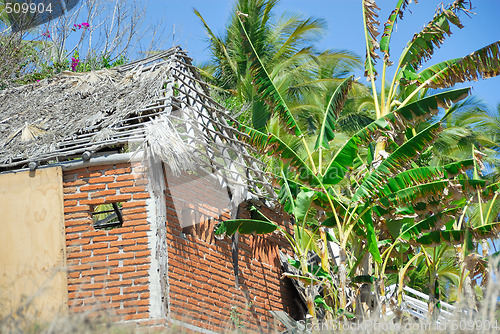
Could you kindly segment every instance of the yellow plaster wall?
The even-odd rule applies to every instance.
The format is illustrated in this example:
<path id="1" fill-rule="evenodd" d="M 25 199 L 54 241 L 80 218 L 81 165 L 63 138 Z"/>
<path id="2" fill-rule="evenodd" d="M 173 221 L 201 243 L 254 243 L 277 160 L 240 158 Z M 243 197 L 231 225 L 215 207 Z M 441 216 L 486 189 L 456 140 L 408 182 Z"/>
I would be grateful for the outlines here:
<path id="1" fill-rule="evenodd" d="M 22 305 L 28 305 L 27 314 L 38 313 L 37 317 L 48 320 L 58 314 L 67 312 L 67 277 L 64 270 L 66 261 L 65 248 L 64 215 L 62 181 L 62 171 L 60 167 L 38 169 L 32 172 L 28 171 L 14 173 L 0 174 L 0 317 L 8 314 Z"/>

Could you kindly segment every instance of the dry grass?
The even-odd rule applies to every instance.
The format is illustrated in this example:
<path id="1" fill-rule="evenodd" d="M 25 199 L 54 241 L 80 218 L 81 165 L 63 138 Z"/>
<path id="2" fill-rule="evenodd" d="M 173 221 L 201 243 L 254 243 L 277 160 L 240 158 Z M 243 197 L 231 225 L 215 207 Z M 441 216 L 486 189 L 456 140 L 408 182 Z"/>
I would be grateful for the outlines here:
<path id="1" fill-rule="evenodd" d="M 296 333 L 349 333 L 353 332 L 360 333 L 432 333 L 496 333 L 500 331 L 499 300 L 500 295 L 499 266 L 489 266 L 490 278 L 486 286 L 483 290 L 483 295 L 478 300 L 478 310 L 471 310 L 466 307 L 468 300 L 464 300 L 463 304 L 455 305 L 457 310 L 452 316 L 441 322 L 419 321 L 407 316 L 400 321 L 396 321 L 392 318 L 386 318 L 379 316 L 359 321 L 344 322 L 340 321 L 330 321 L 322 323 L 300 321 Z M 141 326 L 134 322 L 117 323 L 112 321 L 114 314 L 110 311 L 104 311 L 98 314 L 90 312 L 60 316 L 54 320 L 48 322 L 41 320 L 38 313 L 30 308 L 32 298 L 24 299 L 17 308 L 12 308 L 7 313 L 1 302 L 6 302 L 2 297 L 0 301 L 0 333 L 29 333 L 63 334 L 94 333 L 193 333 L 195 332 L 175 324 L 168 327 L 164 326 Z M 235 330 L 228 329 L 223 333 L 251 333 L 243 327 Z M 277 329 L 272 333 L 279 333 Z M 227 328 L 232 327 L 229 323 Z"/>

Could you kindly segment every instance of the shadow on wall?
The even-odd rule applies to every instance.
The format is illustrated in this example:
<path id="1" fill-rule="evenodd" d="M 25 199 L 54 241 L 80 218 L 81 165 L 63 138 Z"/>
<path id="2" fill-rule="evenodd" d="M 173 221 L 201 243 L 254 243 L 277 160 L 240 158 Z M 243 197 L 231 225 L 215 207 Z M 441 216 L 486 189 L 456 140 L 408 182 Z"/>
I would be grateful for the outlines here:
<path id="1" fill-rule="evenodd" d="M 214 178 L 187 173 L 177 176 L 166 174 L 167 240 L 169 252 L 170 313 L 174 319 L 187 319 L 196 326 L 216 331 L 232 328 L 274 328 L 275 322 L 268 311 L 273 310 L 284 310 L 293 317 L 301 318 L 301 309 L 296 304 L 297 294 L 291 283 L 281 279 L 282 271 L 279 259 L 278 249 L 291 251 L 289 245 L 278 235 L 251 235 L 241 236 L 238 245 L 239 288 L 236 288 L 231 246 L 231 238 L 216 239 L 213 232 L 218 221 L 230 219 L 229 204 L 229 197 L 226 190 L 219 186 Z M 276 221 L 282 221 L 282 215 L 262 206 L 263 212 Z M 239 207 L 239 218 L 251 218 L 246 202 Z"/>

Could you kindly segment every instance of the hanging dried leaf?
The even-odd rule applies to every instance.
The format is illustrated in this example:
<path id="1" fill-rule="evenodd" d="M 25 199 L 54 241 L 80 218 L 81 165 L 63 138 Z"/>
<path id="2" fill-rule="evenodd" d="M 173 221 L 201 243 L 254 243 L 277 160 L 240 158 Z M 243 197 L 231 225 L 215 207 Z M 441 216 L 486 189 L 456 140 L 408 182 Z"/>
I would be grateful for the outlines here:
<path id="1" fill-rule="evenodd" d="M 389 50 L 389 46 L 394 26 L 397 22 L 398 16 L 401 20 L 403 17 L 403 12 L 406 8 L 413 0 L 399 0 L 395 9 L 391 13 L 388 19 L 384 25 L 384 31 L 380 43 L 380 48 L 384 53 L 384 60 L 389 66 L 393 64 L 389 60 L 390 55 Z M 419 1 L 415 0 L 415 4 Z"/>
<path id="2" fill-rule="evenodd" d="M 446 35 L 450 36 L 452 34 L 451 29 L 451 25 L 455 25 L 459 28 L 464 28 L 458 16 L 460 12 L 467 12 L 466 6 L 471 7 L 469 0 L 456 0 L 446 8 L 438 8 L 434 17 L 423 30 L 416 34 L 404 50 L 400 59 L 400 67 L 404 70 L 416 72 L 422 63 L 431 58 L 434 53 L 435 49 L 440 47 L 444 42 Z"/>
<path id="3" fill-rule="evenodd" d="M 363 6 L 365 23 L 365 36 L 367 45 L 365 67 L 365 75 L 369 81 L 370 80 L 376 77 L 377 73 L 375 69 L 375 59 L 380 58 L 378 54 L 374 51 L 380 47 L 376 39 L 379 34 L 378 29 L 380 23 L 378 20 L 378 15 L 377 10 L 381 10 L 376 4 L 374 0 L 363 0 Z"/>
<path id="4" fill-rule="evenodd" d="M 432 66 L 424 70 L 419 74 L 418 81 L 421 84 L 427 81 L 429 87 L 434 88 L 446 88 L 454 86 L 455 84 L 470 81 L 476 81 L 483 79 L 494 77 L 500 75 L 500 41 L 497 41 L 470 54 L 464 57 L 442 62 Z"/>

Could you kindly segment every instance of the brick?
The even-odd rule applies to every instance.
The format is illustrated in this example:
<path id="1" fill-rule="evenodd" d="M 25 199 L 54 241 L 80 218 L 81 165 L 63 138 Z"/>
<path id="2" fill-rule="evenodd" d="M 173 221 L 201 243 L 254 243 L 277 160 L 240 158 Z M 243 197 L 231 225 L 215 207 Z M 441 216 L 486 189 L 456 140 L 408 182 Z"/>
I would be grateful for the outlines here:
<path id="1" fill-rule="evenodd" d="M 86 200 L 88 199 L 82 200 L 80 200 L 80 204 L 96 205 L 106 204 L 105 198 L 93 198 L 90 200 Z"/>
<path id="2" fill-rule="evenodd" d="M 84 173 L 88 171 L 88 168 L 86 167 L 81 167 L 83 168 L 79 168 L 77 169 L 71 170 L 72 173 L 81 174 L 79 173 Z"/>
<path id="3" fill-rule="evenodd" d="M 80 205 L 78 206 L 65 207 L 64 209 L 64 213 L 72 213 L 86 211 L 90 211 L 90 206 L 86 205 Z"/>
<path id="4" fill-rule="evenodd" d="M 90 184 L 105 183 L 113 182 L 115 178 L 114 176 L 100 176 L 102 177 L 93 178 L 88 181 Z"/>
<path id="5" fill-rule="evenodd" d="M 81 179 L 82 178 L 93 178 L 98 177 L 102 175 L 102 172 L 96 171 L 89 171 L 87 172 L 79 173 L 77 176 L 77 178 Z"/>
<path id="6" fill-rule="evenodd" d="M 122 239 L 129 239 L 146 238 L 147 240 L 147 233 L 145 232 L 134 232 L 132 233 L 126 233 L 122 235 Z M 137 243 L 137 240 L 136 241 Z"/>
<path id="7" fill-rule="evenodd" d="M 83 300 L 73 300 L 69 302 L 68 305 L 70 307 L 70 311 L 75 313 L 84 312 L 91 310 L 92 310 L 93 307 L 91 306 L 83 306 Z"/>
<path id="8" fill-rule="evenodd" d="M 107 274 L 108 272 L 108 270 L 106 269 L 97 269 L 95 270 L 91 270 L 85 271 L 80 274 L 83 276 L 93 276 Z"/>
<path id="9" fill-rule="evenodd" d="M 67 206 L 73 206 L 78 204 L 78 201 L 76 200 L 65 200 L 64 203 L 65 208 Z"/>
<path id="10" fill-rule="evenodd" d="M 73 260 L 67 260 L 66 263 L 68 266 L 78 265 L 79 264 L 79 260 L 77 259 L 71 259 Z"/>
<path id="11" fill-rule="evenodd" d="M 136 310 L 133 308 L 123 308 L 125 309 L 120 309 L 113 311 L 118 315 L 122 315 L 124 316 L 132 314 L 136 314 Z"/>
<path id="12" fill-rule="evenodd" d="M 131 199 L 131 195 L 117 195 L 113 196 L 108 196 L 105 198 L 106 202 L 106 203 L 110 203 L 117 202 L 127 201 Z"/>
<path id="13" fill-rule="evenodd" d="M 125 316 L 124 315 L 124 320 L 131 320 L 140 319 L 144 319 L 149 317 L 149 314 L 147 313 L 140 313 L 138 314 L 129 314 Z"/>
<path id="14" fill-rule="evenodd" d="M 133 232 L 133 227 L 120 227 L 118 228 L 117 228 L 107 231 L 109 235 L 113 235 L 118 234 L 123 235 L 125 233 L 129 233 Z"/>
<path id="15" fill-rule="evenodd" d="M 141 219 L 137 220 L 128 220 L 124 222 L 124 224 L 125 226 L 134 227 L 134 230 L 138 230 L 136 228 L 138 227 L 142 227 L 139 230 L 143 230 L 148 231 L 150 228 L 149 224 L 147 220 L 148 219 Z"/>
<path id="16" fill-rule="evenodd" d="M 71 272 L 80 272 L 82 271 L 91 269 L 91 265 L 89 264 L 83 264 L 79 265 L 75 265 L 69 266 L 68 271 Z"/>
<path id="17" fill-rule="evenodd" d="M 124 260 L 124 266 L 130 266 L 143 264 L 151 262 L 150 261 L 149 257 L 145 257 L 145 258 L 136 259 Z"/>
<path id="18" fill-rule="evenodd" d="M 88 232 L 81 236 L 92 238 L 101 236 L 105 236 L 107 235 L 107 231 L 99 230 L 92 230 Z"/>
<path id="19" fill-rule="evenodd" d="M 90 284 L 91 282 L 91 277 L 83 277 L 79 278 L 74 278 L 68 279 L 68 285 L 75 285 Z"/>
<path id="20" fill-rule="evenodd" d="M 148 291 L 149 289 L 148 285 L 137 285 L 139 286 L 134 286 L 123 288 L 123 293 L 126 294 L 137 292 L 141 292 Z"/>
<path id="21" fill-rule="evenodd" d="M 137 178 L 133 175 L 129 175 L 131 174 L 127 175 L 120 175 L 116 177 L 116 181 L 135 180 L 133 179 Z"/>
<path id="22" fill-rule="evenodd" d="M 108 244 L 104 242 L 100 243 L 94 243 L 83 246 L 82 249 L 86 250 L 90 250 L 102 248 L 107 248 L 108 246 Z"/>
<path id="23" fill-rule="evenodd" d="M 148 306 L 149 304 L 149 300 L 134 300 L 132 301 L 126 301 L 123 303 L 124 307 L 133 307 L 144 306 Z"/>
<path id="24" fill-rule="evenodd" d="M 85 185 L 87 183 L 83 180 L 74 180 L 76 181 L 71 181 L 63 182 L 63 187 L 69 187 Z"/>
<path id="25" fill-rule="evenodd" d="M 119 168 L 105 171 L 105 175 L 109 175 L 124 174 L 129 173 L 131 172 L 131 168 L 129 167 L 125 168 Z"/>
<path id="26" fill-rule="evenodd" d="M 123 279 L 136 278 L 136 280 L 134 280 L 134 284 L 137 284 L 136 281 L 138 277 L 148 276 L 148 272 L 146 271 L 135 271 L 137 272 L 125 273 L 122 275 Z M 146 278 L 146 282 L 142 282 L 144 283 L 148 283 L 150 279 Z"/>
<path id="27" fill-rule="evenodd" d="M 106 190 L 100 191 L 93 193 L 90 194 L 91 198 L 101 197 L 105 196 L 114 195 L 116 194 L 116 190 L 114 189 L 109 189 L 111 190 Z"/>
<path id="28" fill-rule="evenodd" d="M 137 214 L 128 214 L 124 216 L 124 221 L 139 219 L 147 219 L 147 213 L 139 213 Z"/>
<path id="29" fill-rule="evenodd" d="M 88 198 L 90 196 L 86 193 L 76 193 L 72 194 L 64 195 L 64 198 L 65 200 L 76 199 Z"/>
<path id="30" fill-rule="evenodd" d="M 147 284 L 149 284 L 149 277 L 142 277 L 140 278 L 135 278 L 134 281 L 134 285 Z M 146 271 L 146 275 L 148 274 Z"/>
<path id="31" fill-rule="evenodd" d="M 133 199 L 136 200 L 142 199 L 146 199 L 150 198 L 150 194 L 148 193 L 134 193 L 133 195 Z"/>
<path id="32" fill-rule="evenodd" d="M 77 187 L 64 187 L 63 189 L 63 193 L 66 194 L 72 194 L 77 192 Z M 64 197 L 66 196 L 65 194 Z"/>
<path id="33" fill-rule="evenodd" d="M 97 305 L 101 307 L 103 303 L 108 303 L 111 301 L 111 297 L 102 295 L 102 291 L 101 293 L 100 291 L 98 296 L 96 296 L 96 292 L 94 292 L 94 298 L 85 301 L 85 304 L 92 304 Z"/>
<path id="34" fill-rule="evenodd" d="M 73 219 L 84 218 L 89 218 L 90 216 L 90 211 L 88 212 L 81 212 L 70 214 L 65 214 L 64 216 L 65 220 Z M 68 231 L 65 232 L 68 233 Z"/>
<path id="35" fill-rule="evenodd" d="M 101 190 L 106 189 L 106 185 L 104 184 L 93 184 L 91 185 L 87 185 L 80 187 L 80 191 L 85 192 L 83 191 L 88 191 Z"/>
<path id="36" fill-rule="evenodd" d="M 129 280 L 111 281 L 109 281 L 106 283 L 107 287 L 111 288 L 112 287 L 128 287 L 132 285 L 133 283 L 133 281 L 129 279 Z"/>
<path id="37" fill-rule="evenodd" d="M 119 287 L 115 287 L 113 288 L 108 288 L 104 290 L 104 294 L 107 295 L 116 295 L 120 294 L 120 289 Z"/>
<path id="38" fill-rule="evenodd" d="M 123 203 L 122 206 L 124 209 L 127 208 L 133 207 L 146 206 L 146 202 L 144 201 L 135 201 L 131 202 Z"/>
<path id="39" fill-rule="evenodd" d="M 68 278 L 79 278 L 80 276 L 80 272 L 69 272 L 68 270 Z"/>
<path id="40" fill-rule="evenodd" d="M 124 216 L 127 215 L 139 213 L 146 213 L 146 207 L 136 207 L 138 208 L 124 209 L 123 208 L 122 213 Z"/>
<path id="41" fill-rule="evenodd" d="M 151 228 L 149 224 L 145 220 L 145 224 L 137 225 L 139 226 L 135 225 L 134 228 L 134 232 L 149 231 Z"/>
<path id="42" fill-rule="evenodd" d="M 120 279 L 120 275 L 119 274 L 115 274 L 111 275 L 108 274 L 104 276 L 100 276 L 94 277 L 94 282 L 107 282 L 116 281 Z"/>
<path id="43" fill-rule="evenodd" d="M 145 177 L 141 177 L 143 178 L 137 178 L 136 181 L 136 186 L 143 185 L 147 185 L 149 182 L 147 178 Z"/>
<path id="44" fill-rule="evenodd" d="M 138 294 L 136 293 L 130 293 L 128 294 L 119 295 L 115 296 L 112 296 L 112 301 L 128 300 L 132 299 L 136 299 L 138 298 Z M 116 310 L 117 313 L 123 310 Z M 133 313 L 135 310 L 131 309 Z"/>
<path id="45" fill-rule="evenodd" d="M 101 242 L 114 241 L 118 240 L 118 236 L 113 236 L 114 235 L 110 236 L 101 236 L 95 237 L 92 239 L 94 243 Z"/>
<path id="46" fill-rule="evenodd" d="M 148 264 L 142 265 L 140 265 L 136 266 L 137 271 L 138 271 L 147 270 L 145 271 L 149 270 L 150 266 L 149 261 Z"/>
<path id="47" fill-rule="evenodd" d="M 71 181 L 76 179 L 76 174 L 74 173 L 64 173 L 63 176 L 63 181 Z"/>
<path id="48" fill-rule="evenodd" d="M 81 258 L 87 258 L 92 255 L 90 251 L 84 251 L 82 252 L 72 253 L 68 253 L 67 256 L 68 259 Z"/>
<path id="49" fill-rule="evenodd" d="M 87 219 L 78 219 L 76 220 L 66 220 L 65 222 L 65 226 L 68 227 L 77 226 L 86 225 L 90 227 L 91 225 L 91 221 Z"/>
<path id="50" fill-rule="evenodd" d="M 95 256 L 84 258 L 81 261 L 82 264 L 87 263 L 97 262 L 102 261 L 106 261 L 106 256 L 104 255 L 100 255 L 102 256 Z"/>
<path id="51" fill-rule="evenodd" d="M 90 171 L 101 171 L 106 170 L 112 168 L 112 165 L 99 165 L 97 166 L 91 166 L 87 167 L 87 170 Z"/>
<path id="52" fill-rule="evenodd" d="M 90 283 L 86 284 L 83 284 L 79 287 L 83 290 L 96 290 L 103 289 L 104 287 L 104 283 Z"/>
<path id="53" fill-rule="evenodd" d="M 135 241 L 133 240 L 127 239 L 129 240 L 121 240 L 115 241 L 110 243 L 110 247 L 120 247 L 134 245 L 135 243 Z M 132 229 L 131 230 L 132 232 Z M 117 236 L 116 237 L 117 239 Z"/>
<path id="54" fill-rule="evenodd" d="M 121 267 L 115 268 L 110 270 L 110 273 L 113 274 L 118 273 L 131 272 L 135 271 L 136 268 L 133 266 L 123 266 L 125 267 Z"/>
<path id="55" fill-rule="evenodd" d="M 146 245 L 136 245 L 132 246 L 124 247 L 124 251 L 127 252 L 143 251 L 148 249 L 148 246 Z"/>
<path id="56" fill-rule="evenodd" d="M 110 254 L 114 253 L 118 253 L 119 252 L 119 248 L 102 248 L 104 249 L 99 249 L 93 250 L 93 255 Z"/>
<path id="57" fill-rule="evenodd" d="M 110 183 L 108 184 L 108 188 L 120 188 L 133 186 L 133 181 L 124 181 L 120 182 L 116 182 Z"/>
<path id="58" fill-rule="evenodd" d="M 120 189 L 120 193 L 129 193 L 144 192 L 146 191 L 144 186 L 139 186 L 141 187 L 135 186 L 137 187 L 130 187 L 122 188 Z"/>
<path id="59" fill-rule="evenodd" d="M 66 250 L 68 253 L 72 253 L 79 252 L 81 251 L 81 247 L 79 246 L 69 246 L 71 247 L 67 247 Z"/>
<path id="60" fill-rule="evenodd" d="M 92 296 L 92 291 L 75 291 L 77 292 L 72 292 L 68 294 L 68 299 L 85 298 L 93 297 Z"/>
<path id="61" fill-rule="evenodd" d="M 147 257 L 151 255 L 151 253 L 148 249 L 147 251 L 137 252 L 135 254 L 135 258 Z"/>

